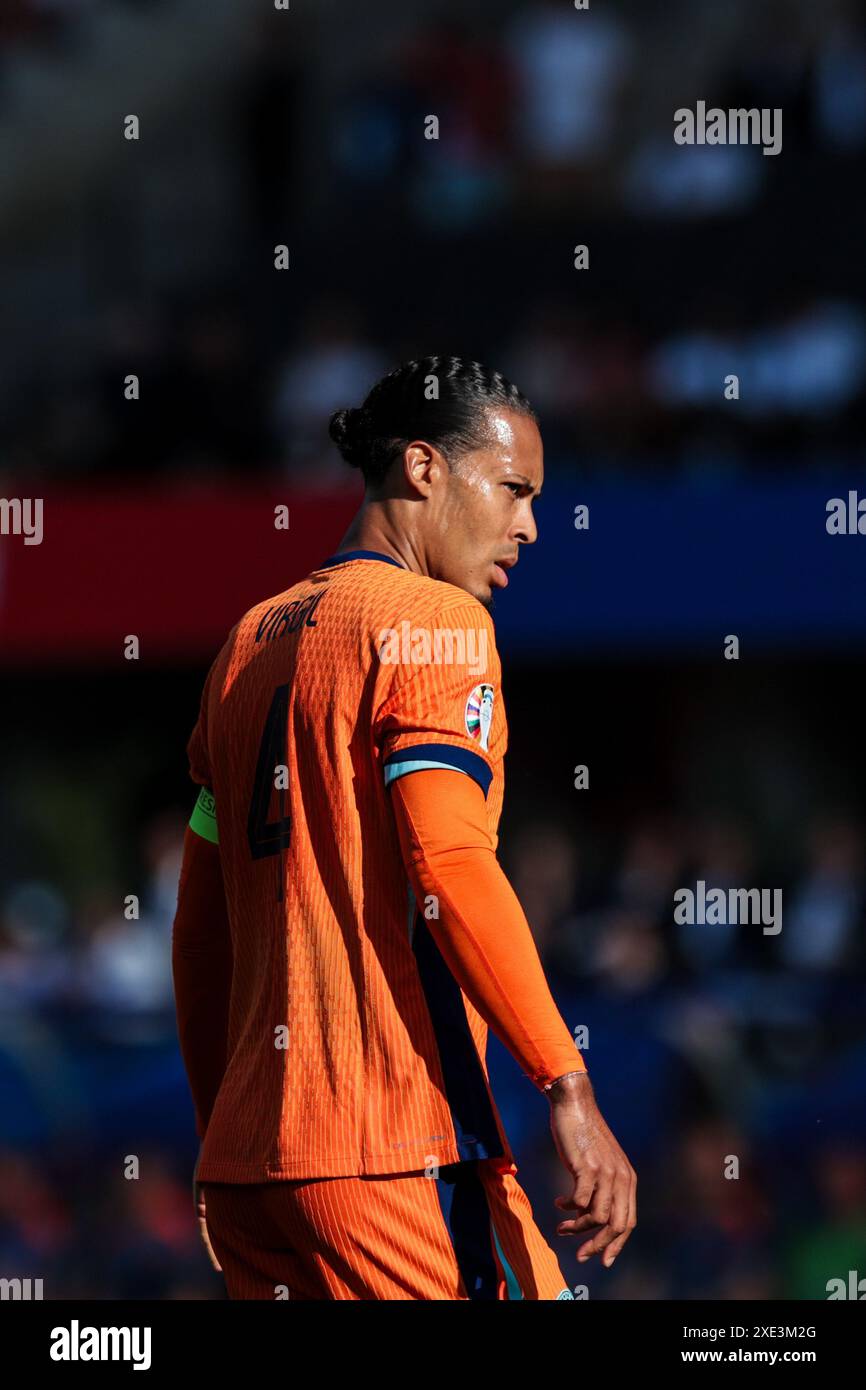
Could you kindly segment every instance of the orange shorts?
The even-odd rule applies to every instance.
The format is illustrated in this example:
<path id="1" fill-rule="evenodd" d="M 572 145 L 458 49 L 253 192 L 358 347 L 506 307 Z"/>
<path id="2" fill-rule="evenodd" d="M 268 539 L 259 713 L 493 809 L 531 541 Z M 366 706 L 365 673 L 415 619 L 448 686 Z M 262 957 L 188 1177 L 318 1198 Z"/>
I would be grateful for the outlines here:
<path id="1" fill-rule="evenodd" d="M 552 1300 L 572 1298 L 554 1253 L 535 1224 L 527 1196 L 501 1158 L 458 1162 L 439 1169 L 437 1177 L 426 1177 L 423 1171 L 399 1174 L 274 1181 L 254 1185 L 203 1183 L 209 1237 L 223 1270 L 230 1299 L 367 1300 Z"/>

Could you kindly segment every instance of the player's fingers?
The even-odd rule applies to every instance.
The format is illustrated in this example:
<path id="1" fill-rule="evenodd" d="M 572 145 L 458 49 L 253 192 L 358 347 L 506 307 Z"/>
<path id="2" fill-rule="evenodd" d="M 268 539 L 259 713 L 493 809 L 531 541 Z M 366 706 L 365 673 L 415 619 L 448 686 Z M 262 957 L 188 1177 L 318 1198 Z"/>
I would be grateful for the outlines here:
<path id="1" fill-rule="evenodd" d="M 586 1213 L 593 1218 L 596 1225 L 603 1227 L 607 1225 L 611 1220 L 615 1190 L 616 1173 L 611 1169 L 605 1169 L 600 1173 L 591 1205 Z"/>
<path id="2" fill-rule="evenodd" d="M 194 1208 L 200 1236 L 211 1264 L 217 1272 L 222 1272 L 220 1265 L 212 1245 L 206 1223 L 206 1197 L 204 1185 L 200 1184 L 194 1180 L 193 1186 Z"/>
<path id="3" fill-rule="evenodd" d="M 625 1232 L 628 1228 L 631 1188 L 630 1171 L 622 1166 L 618 1171 L 613 1185 L 612 1198 L 609 1216 L 609 1224 L 615 1233 Z"/>
<path id="4" fill-rule="evenodd" d="M 557 1204 L 564 1209 L 575 1209 L 584 1211 L 590 1208 L 600 1175 L 599 1167 L 585 1165 L 575 1179 L 575 1184 L 572 1194 L 568 1197 L 557 1199 Z"/>
<path id="5" fill-rule="evenodd" d="M 634 1225 L 630 1221 L 625 1231 L 615 1237 L 610 1242 L 603 1256 L 602 1262 L 607 1268 L 611 1267 L 617 1257 L 631 1234 Z"/>
<path id="6" fill-rule="evenodd" d="M 577 1254 L 577 1262 L 585 1262 L 594 1255 L 605 1249 L 615 1233 L 609 1225 L 605 1225 L 598 1231 L 597 1235 L 581 1246 Z"/>
<path id="7" fill-rule="evenodd" d="M 212 1246 L 207 1228 L 205 1219 L 203 1217 L 199 1219 L 199 1227 L 201 1238 L 212 1266 L 218 1272 L 222 1272 L 221 1267 Z"/>
<path id="8" fill-rule="evenodd" d="M 574 1218 L 570 1218 L 561 1222 L 557 1226 L 557 1233 L 563 1235 L 576 1235 L 581 1233 L 585 1230 L 598 1226 L 598 1221 L 588 1213 L 582 1216 Z"/>
<path id="9" fill-rule="evenodd" d="M 631 1220 L 631 1194 L 633 1174 L 630 1168 L 619 1170 L 612 1190 L 607 1222 L 597 1234 L 580 1249 L 577 1259 L 581 1262 L 602 1251 L 606 1252 L 602 1262 L 609 1268 L 632 1229 Z M 614 1247 L 612 1255 L 610 1247 Z"/>
<path id="10" fill-rule="evenodd" d="M 578 1208 L 578 1204 L 570 1194 L 566 1196 L 557 1196 L 554 1200 L 554 1204 L 562 1210 L 574 1210 Z"/>
<path id="11" fill-rule="evenodd" d="M 628 1216 L 625 1230 L 609 1244 L 603 1262 L 607 1267 L 611 1266 L 631 1234 L 637 1222 L 636 1190 L 637 1182 L 636 1175 L 632 1172 L 629 1187 Z"/>
<path id="12" fill-rule="evenodd" d="M 614 1238 L 607 1247 L 602 1257 L 602 1264 L 609 1269 L 613 1264 L 620 1252 L 623 1246 L 631 1233 L 630 1230 Z"/>

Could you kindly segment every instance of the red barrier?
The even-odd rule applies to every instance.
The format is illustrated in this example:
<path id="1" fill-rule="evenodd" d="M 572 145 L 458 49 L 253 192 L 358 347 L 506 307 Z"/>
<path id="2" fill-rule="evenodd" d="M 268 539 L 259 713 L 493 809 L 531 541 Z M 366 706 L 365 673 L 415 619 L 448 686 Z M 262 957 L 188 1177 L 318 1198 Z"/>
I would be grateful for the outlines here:
<path id="1" fill-rule="evenodd" d="M 197 661 L 213 657 L 233 624 L 251 605 L 292 585 L 336 549 L 363 495 L 360 490 L 309 495 L 276 484 L 247 486 L 209 484 L 167 488 L 43 492 L 42 542 L 27 545 L 22 534 L 0 534 L 0 658 L 6 665 L 123 663 L 124 639 L 134 633 L 139 639 L 142 663 Z M 275 508 L 288 507 L 288 529 L 275 528 Z"/>

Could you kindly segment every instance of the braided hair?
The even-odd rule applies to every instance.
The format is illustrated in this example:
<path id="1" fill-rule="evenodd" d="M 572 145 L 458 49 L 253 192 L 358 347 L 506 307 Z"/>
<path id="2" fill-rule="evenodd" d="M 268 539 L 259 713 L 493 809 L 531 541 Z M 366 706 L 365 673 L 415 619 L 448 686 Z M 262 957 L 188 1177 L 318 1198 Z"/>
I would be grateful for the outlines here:
<path id="1" fill-rule="evenodd" d="M 521 391 L 500 373 L 489 370 L 479 362 L 455 356 L 432 355 L 402 363 L 373 386 L 360 407 L 336 410 L 329 420 L 329 434 L 348 465 L 361 468 L 367 487 L 374 490 L 381 486 L 392 464 L 411 440 L 420 438 L 437 447 L 449 463 L 466 453 L 484 446 L 488 436 L 484 411 L 489 408 L 509 409 L 538 421 L 535 411 Z"/>

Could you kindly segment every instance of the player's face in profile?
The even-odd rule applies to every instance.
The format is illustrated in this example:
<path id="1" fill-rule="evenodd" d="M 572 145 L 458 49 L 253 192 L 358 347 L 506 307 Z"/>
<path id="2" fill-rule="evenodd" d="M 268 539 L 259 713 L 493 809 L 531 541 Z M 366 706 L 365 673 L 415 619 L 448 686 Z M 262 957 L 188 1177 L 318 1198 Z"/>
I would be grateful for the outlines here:
<path id="1" fill-rule="evenodd" d="M 494 593 L 508 584 L 508 568 L 517 561 L 520 546 L 536 541 L 537 531 L 531 504 L 543 483 L 543 446 L 537 425 L 528 417 L 506 410 L 488 410 L 489 443 L 461 459 L 446 480 L 446 488 L 437 520 L 435 553 L 436 577 L 466 590 L 487 607 L 492 607 Z"/>

